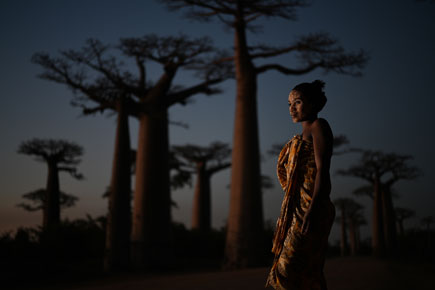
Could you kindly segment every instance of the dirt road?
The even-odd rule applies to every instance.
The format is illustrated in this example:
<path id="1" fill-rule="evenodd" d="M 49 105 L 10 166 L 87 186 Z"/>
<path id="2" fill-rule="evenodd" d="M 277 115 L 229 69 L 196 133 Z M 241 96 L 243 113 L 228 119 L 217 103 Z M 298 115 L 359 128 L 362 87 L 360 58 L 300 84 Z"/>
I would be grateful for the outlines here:
<path id="1" fill-rule="evenodd" d="M 365 258 L 338 258 L 326 260 L 325 273 L 329 290 L 386 290 L 390 289 L 399 290 L 417 290 L 435 289 L 435 265 L 415 264 L 408 264 L 400 262 L 391 262 L 363 257 Z M 165 276 L 157 276 L 149 277 L 133 276 L 112 278 L 105 280 L 97 280 L 75 285 L 66 289 L 83 290 L 170 290 L 184 290 L 188 289 L 207 290 L 263 290 L 268 268 L 257 268 L 237 271 L 183 274 L 176 274 Z"/>

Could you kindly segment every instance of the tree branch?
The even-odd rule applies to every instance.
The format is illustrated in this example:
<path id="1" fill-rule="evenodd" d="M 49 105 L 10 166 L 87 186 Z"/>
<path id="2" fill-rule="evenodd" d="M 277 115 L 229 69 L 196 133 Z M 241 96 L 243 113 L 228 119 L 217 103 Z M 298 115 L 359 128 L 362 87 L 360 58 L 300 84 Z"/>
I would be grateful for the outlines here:
<path id="1" fill-rule="evenodd" d="M 220 164 L 219 164 L 208 169 L 207 168 L 207 173 L 211 175 L 217 172 L 225 169 L 231 167 L 231 162 L 226 163 Z"/>
<path id="2" fill-rule="evenodd" d="M 257 68 L 256 69 L 256 73 L 259 74 L 271 70 L 276 70 L 284 74 L 289 75 L 300 75 L 305 74 L 314 70 L 319 67 L 322 67 L 322 63 L 314 63 L 316 64 L 311 64 L 305 67 L 306 68 L 295 69 L 291 69 L 283 66 L 279 64 L 271 64 L 263 65 Z"/>
<path id="3" fill-rule="evenodd" d="M 220 92 L 220 90 L 218 89 L 210 88 L 211 85 L 216 84 L 222 81 L 222 79 L 213 79 L 215 80 L 211 80 L 205 81 L 199 84 L 175 93 L 168 95 L 166 105 L 166 107 L 169 107 L 177 103 L 179 103 L 183 105 L 185 104 L 187 99 L 190 97 L 199 93 L 203 93 L 207 95 L 210 95 L 215 94 Z"/>
<path id="4" fill-rule="evenodd" d="M 250 47 L 251 50 L 260 50 L 263 52 L 257 53 L 250 53 L 251 59 L 260 58 L 265 58 L 278 56 L 298 49 L 298 46 L 294 46 L 294 45 L 283 48 L 272 48 L 263 45 L 255 47 Z"/>
<path id="5" fill-rule="evenodd" d="M 73 177 L 78 180 L 80 180 L 84 179 L 84 176 L 80 173 L 77 172 L 77 168 L 73 167 L 58 167 L 59 172 L 62 171 L 67 172 Z"/>

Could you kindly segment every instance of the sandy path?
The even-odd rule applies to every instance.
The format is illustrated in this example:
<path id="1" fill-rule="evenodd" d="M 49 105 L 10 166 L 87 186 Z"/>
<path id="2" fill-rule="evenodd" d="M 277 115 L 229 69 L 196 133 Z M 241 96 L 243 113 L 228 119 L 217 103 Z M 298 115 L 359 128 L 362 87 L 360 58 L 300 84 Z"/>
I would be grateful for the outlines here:
<path id="1" fill-rule="evenodd" d="M 325 267 L 325 273 L 329 290 L 386 290 L 390 289 L 399 290 L 420 290 L 435 290 L 435 265 L 415 265 L 382 261 L 369 258 L 337 258 L 328 260 Z M 210 290 L 258 290 L 263 289 L 268 269 L 264 268 L 252 269 L 228 272 L 198 273 L 148 277 L 132 276 L 124 278 L 119 277 L 93 281 L 67 289 L 84 290 L 137 290 L 141 289 L 148 290 L 182 290 L 187 289 Z"/>

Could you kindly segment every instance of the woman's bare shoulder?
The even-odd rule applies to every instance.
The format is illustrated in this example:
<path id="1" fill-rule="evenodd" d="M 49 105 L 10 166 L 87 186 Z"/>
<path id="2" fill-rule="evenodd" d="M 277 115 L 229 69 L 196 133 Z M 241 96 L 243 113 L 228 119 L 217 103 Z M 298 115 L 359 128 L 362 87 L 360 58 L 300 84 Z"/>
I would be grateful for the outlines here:
<path id="1" fill-rule="evenodd" d="M 312 128 L 312 134 L 314 135 L 318 135 L 322 136 L 329 141 L 332 141 L 333 137 L 332 131 L 330 126 L 326 119 L 320 118 L 318 118 L 313 122 L 311 126 Z"/>

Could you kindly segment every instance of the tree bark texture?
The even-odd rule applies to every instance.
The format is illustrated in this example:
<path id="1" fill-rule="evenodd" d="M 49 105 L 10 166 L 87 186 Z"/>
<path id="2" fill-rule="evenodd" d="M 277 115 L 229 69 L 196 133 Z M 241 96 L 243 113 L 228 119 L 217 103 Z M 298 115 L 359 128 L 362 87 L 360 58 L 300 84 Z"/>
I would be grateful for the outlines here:
<path id="1" fill-rule="evenodd" d="M 133 227 L 132 234 L 132 262 L 137 267 L 157 267 L 167 265 L 168 261 L 165 257 L 169 256 L 170 236 L 171 228 L 169 162 L 168 133 L 168 121 L 167 110 L 156 110 L 155 112 L 141 115 L 138 138 L 138 143 L 136 167 L 136 177 L 134 197 Z"/>
<path id="2" fill-rule="evenodd" d="M 106 247 L 104 265 L 106 271 L 125 269 L 129 266 L 130 250 L 131 218 L 132 220 L 131 209 L 131 163 L 130 156 L 131 152 L 128 119 L 128 115 L 121 100 L 118 105 L 117 127 L 115 140 L 115 144 L 110 187 L 108 219 L 106 233 Z"/>
<path id="3" fill-rule="evenodd" d="M 57 227 L 60 222 L 60 195 L 59 174 L 59 170 L 56 161 L 48 160 L 48 173 L 46 189 L 46 195 L 43 214 L 43 230 L 50 230 Z"/>
<path id="4" fill-rule="evenodd" d="M 262 246 L 263 220 L 262 200 L 260 178 L 259 149 L 256 94 L 257 87 L 255 70 L 249 55 L 246 43 L 245 24 L 238 22 L 235 28 L 235 61 L 237 88 L 235 120 L 233 142 L 230 203 L 225 252 L 225 268 L 239 268 L 261 264 L 263 250 Z"/>
<path id="5" fill-rule="evenodd" d="M 211 204 L 210 175 L 206 169 L 206 162 L 199 162 L 197 166 L 197 177 L 195 189 L 193 205 L 192 224 L 192 229 L 198 230 L 202 232 L 206 232 L 210 230 L 211 226 Z"/>

